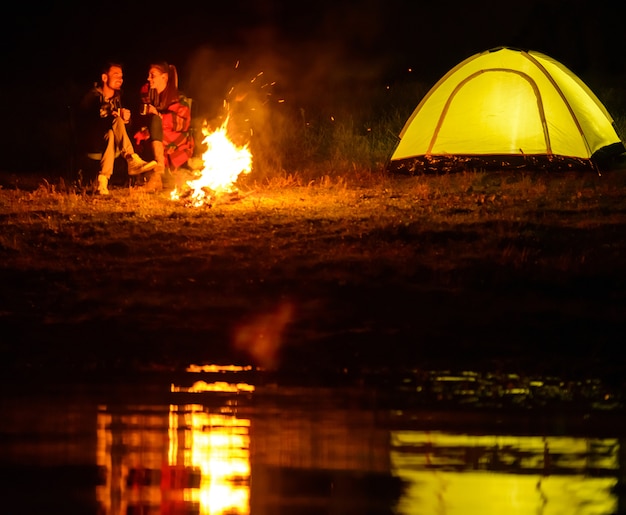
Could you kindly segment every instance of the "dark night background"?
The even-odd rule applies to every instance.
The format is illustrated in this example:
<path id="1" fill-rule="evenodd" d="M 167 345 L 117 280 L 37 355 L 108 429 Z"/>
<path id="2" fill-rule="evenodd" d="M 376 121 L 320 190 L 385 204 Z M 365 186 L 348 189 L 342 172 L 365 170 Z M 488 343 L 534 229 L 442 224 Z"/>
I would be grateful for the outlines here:
<path id="1" fill-rule="evenodd" d="M 626 80 L 626 35 L 623 30 L 626 4 L 572 0 L 517 2 L 486 1 L 468 2 L 381 0 L 348 1 L 226 0 L 222 2 L 189 0 L 182 2 L 123 2 L 39 5 L 31 2 L 14 3 L 11 16 L 5 14 L 0 42 L 4 53 L 3 79 L 0 83 L 2 97 L 3 153 L 2 171 L 41 171 L 66 166 L 69 109 L 99 76 L 100 65 L 108 60 L 120 60 L 125 66 L 124 100 L 132 108 L 138 101 L 138 89 L 145 80 L 150 61 L 166 60 L 178 66 L 181 89 L 194 98 L 196 117 L 214 117 L 231 87 L 239 82 L 247 82 L 261 71 L 265 82 L 274 83 L 272 92 L 294 108 L 320 109 L 341 102 L 348 96 L 358 110 L 359 102 L 367 103 L 369 92 L 406 79 L 411 68 L 411 80 L 431 85 L 449 69 L 472 54 L 502 45 L 541 51 L 563 63 L 592 87 L 622 87 Z"/>

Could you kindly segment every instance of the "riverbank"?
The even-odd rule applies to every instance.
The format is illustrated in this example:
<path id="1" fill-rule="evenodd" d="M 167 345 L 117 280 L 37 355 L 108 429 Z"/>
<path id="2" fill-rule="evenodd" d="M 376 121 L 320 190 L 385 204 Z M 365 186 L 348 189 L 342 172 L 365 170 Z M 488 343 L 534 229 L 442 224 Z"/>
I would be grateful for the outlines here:
<path id="1" fill-rule="evenodd" d="M 0 191 L 0 212 L 4 229 L 0 241 L 2 288 L 0 307 L 5 336 L 0 347 L 4 371 L 185 369 L 190 363 L 229 362 L 322 375 L 342 370 L 447 369 L 600 378 L 614 384 L 622 382 L 621 342 L 626 326 L 626 274 L 622 263 L 626 248 L 626 205 L 622 173 L 594 175 L 471 174 L 436 177 L 387 177 L 323 180 L 305 186 L 287 178 L 264 186 L 251 185 L 195 208 L 164 194 L 146 195 L 127 187 L 115 187 L 112 197 L 103 199 L 80 189 L 44 181 L 35 189 L 5 185 Z"/>

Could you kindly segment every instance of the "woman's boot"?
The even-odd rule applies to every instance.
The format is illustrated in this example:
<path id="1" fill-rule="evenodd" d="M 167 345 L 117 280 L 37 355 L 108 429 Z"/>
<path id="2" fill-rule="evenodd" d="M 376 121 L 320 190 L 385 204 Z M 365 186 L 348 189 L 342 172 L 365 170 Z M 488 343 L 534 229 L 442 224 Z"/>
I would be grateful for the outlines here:
<path id="1" fill-rule="evenodd" d="M 148 180 L 140 189 L 146 192 L 153 193 L 160 192 L 163 188 L 163 182 L 162 178 L 165 168 L 164 163 L 165 163 L 163 142 L 159 141 L 152 141 L 152 144 L 156 165 L 152 171 L 148 172 Z"/>
<path id="2" fill-rule="evenodd" d="M 159 173 L 157 169 L 148 172 L 149 176 L 147 182 L 140 189 L 148 193 L 156 193 L 162 191 L 163 187 L 162 178 L 160 173 Z"/>

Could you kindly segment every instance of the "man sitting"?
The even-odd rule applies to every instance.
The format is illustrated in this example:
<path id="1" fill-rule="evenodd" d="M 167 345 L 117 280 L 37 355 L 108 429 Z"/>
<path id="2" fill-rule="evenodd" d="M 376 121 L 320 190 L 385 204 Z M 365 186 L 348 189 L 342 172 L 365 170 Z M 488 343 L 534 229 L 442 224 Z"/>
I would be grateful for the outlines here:
<path id="1" fill-rule="evenodd" d="M 131 111 L 121 106 L 121 88 L 123 81 L 122 65 L 115 63 L 108 63 L 102 71 L 101 82 L 93 87 L 84 98 L 80 106 L 79 119 L 79 135 L 82 140 L 82 150 L 89 155 L 95 156 L 99 160 L 100 168 L 97 179 L 97 193 L 109 196 L 108 183 L 112 175 L 116 157 L 121 154 L 127 161 L 129 175 L 135 175 L 154 169 L 157 165 L 156 161 L 146 162 L 138 156 L 128 135 L 126 128 L 130 121 Z"/>

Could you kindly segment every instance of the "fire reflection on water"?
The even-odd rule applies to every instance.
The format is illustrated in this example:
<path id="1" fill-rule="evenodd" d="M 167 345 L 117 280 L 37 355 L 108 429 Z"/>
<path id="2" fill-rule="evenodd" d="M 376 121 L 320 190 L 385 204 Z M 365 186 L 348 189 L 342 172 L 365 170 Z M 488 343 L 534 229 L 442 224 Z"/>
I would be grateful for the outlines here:
<path id="1" fill-rule="evenodd" d="M 98 414 L 98 465 L 108 471 L 105 484 L 97 488 L 98 501 L 107 514 L 123 513 L 159 509 L 161 513 L 186 513 L 190 510 L 203 515 L 249 515 L 250 491 L 249 420 L 236 416 L 236 406 L 222 406 L 213 411 L 200 404 L 169 405 L 169 414 L 150 413 L 151 408 L 146 406 L 132 406 L 132 412 L 143 414 L 113 415 L 103 407 Z M 209 383 L 200 381 L 188 388 L 172 386 L 172 391 L 192 393 L 205 392 L 252 392 L 255 388 L 249 384 L 221 382 Z M 118 457 L 114 443 L 117 439 L 126 451 Z"/>
<path id="2" fill-rule="evenodd" d="M 249 451 L 249 420 L 235 419 L 229 415 L 205 413 L 202 406 L 183 406 L 183 413 L 179 417 L 179 407 L 174 407 L 170 416 L 170 426 L 169 467 L 180 467 L 179 456 L 185 469 L 199 470 L 200 476 L 198 487 L 188 490 L 185 500 L 200 506 L 200 513 L 214 515 L 229 513 L 245 515 L 249 513 L 249 482 L 250 474 Z M 190 441 L 179 442 L 178 426 L 181 416 L 185 426 L 191 428 L 183 433 L 183 438 Z M 180 457 L 179 448 L 185 450 Z"/>
<path id="3" fill-rule="evenodd" d="M 176 467 L 179 449 L 189 450 L 183 457 L 183 466 L 199 469 L 201 474 L 199 488 L 191 490 L 191 501 L 200 505 L 200 514 L 217 515 L 224 513 L 245 515 L 249 513 L 250 457 L 249 453 L 250 439 L 249 433 L 250 420 L 236 417 L 233 413 L 208 413 L 202 405 L 182 406 L 180 412 L 178 406 L 172 406 L 170 414 L 170 442 L 168 462 Z M 225 392 L 253 392 L 255 387 L 243 383 L 233 384 L 225 382 L 207 383 L 199 380 L 187 392 L 204 392 L 208 391 Z M 183 427 L 190 428 L 183 433 L 187 441 L 179 442 L 178 437 L 179 415 L 182 410 Z M 173 391 L 186 391 L 178 387 L 173 387 Z"/>

